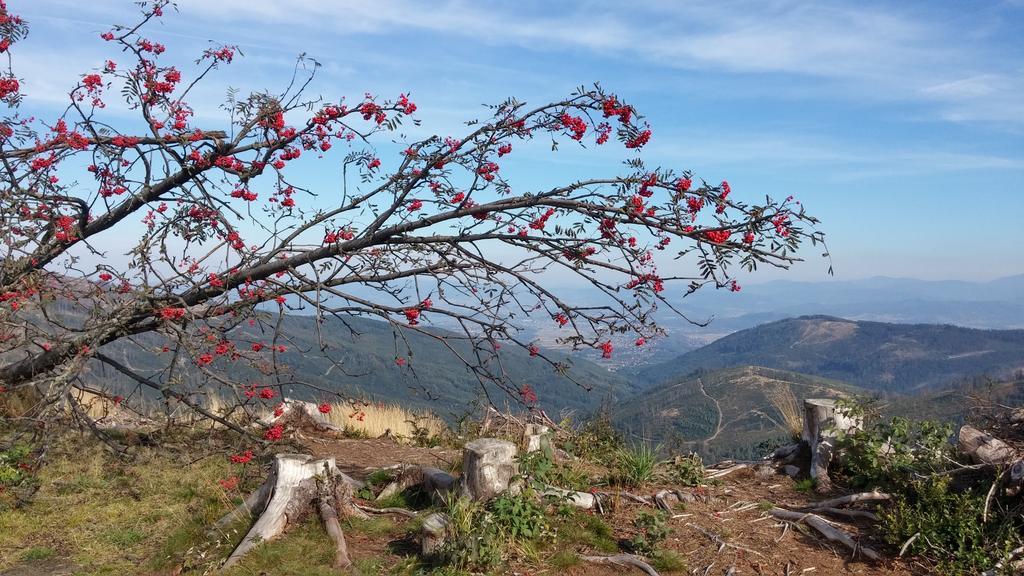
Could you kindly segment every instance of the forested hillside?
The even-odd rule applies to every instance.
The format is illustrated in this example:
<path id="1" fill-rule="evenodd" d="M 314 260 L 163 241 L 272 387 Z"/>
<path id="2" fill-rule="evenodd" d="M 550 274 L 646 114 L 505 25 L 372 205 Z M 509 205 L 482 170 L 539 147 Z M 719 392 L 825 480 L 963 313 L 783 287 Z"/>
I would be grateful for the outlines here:
<path id="1" fill-rule="evenodd" d="M 765 450 L 756 448 L 761 443 L 787 439 L 799 431 L 802 400 L 811 397 L 846 397 L 867 392 L 840 382 L 786 371 L 753 366 L 744 366 L 717 370 L 698 370 L 679 380 L 659 385 L 645 391 L 614 409 L 615 424 L 636 441 L 645 440 L 674 452 L 693 450 L 713 460 L 728 457 L 759 458 Z"/>
<path id="2" fill-rule="evenodd" d="M 515 400 L 491 384 L 485 388 L 458 357 L 470 358 L 472 354 L 468 343 L 452 338 L 445 342 L 405 328 L 397 338 L 387 323 L 363 318 L 327 319 L 317 328 L 314 318 L 309 316 L 290 316 L 282 319 L 280 343 L 286 351 L 277 355 L 283 371 L 275 377 L 264 376 L 244 362 L 233 368 L 237 377 L 266 384 L 279 383 L 286 396 L 313 400 L 336 392 L 356 398 L 397 403 L 412 409 L 429 409 L 447 418 L 457 418 L 476 400 L 485 399 L 485 389 L 494 403 L 501 405 Z M 557 373 L 549 364 L 521 349 L 506 345 L 500 352 L 500 366 L 491 366 L 495 371 L 507 374 L 509 381 L 520 387 L 528 384 L 536 394 L 538 405 L 554 414 L 566 408 L 587 414 L 611 398 L 623 398 L 637 391 L 630 380 L 584 359 L 573 358 L 565 375 Z M 170 354 L 155 354 L 163 345 L 157 336 L 138 339 L 142 346 L 121 342 L 105 347 L 103 351 L 146 374 L 157 375 L 170 363 Z M 91 363 L 86 380 L 118 383 L 122 391 L 135 389 L 134 382 L 98 363 Z M 267 341 L 269 334 L 256 334 L 253 328 L 238 328 L 235 337 L 241 341 Z M 194 363 L 188 362 L 176 377 L 185 378 L 196 376 Z M 551 357 L 566 361 L 565 354 L 555 353 Z M 313 384 L 311 388 L 298 383 Z"/>

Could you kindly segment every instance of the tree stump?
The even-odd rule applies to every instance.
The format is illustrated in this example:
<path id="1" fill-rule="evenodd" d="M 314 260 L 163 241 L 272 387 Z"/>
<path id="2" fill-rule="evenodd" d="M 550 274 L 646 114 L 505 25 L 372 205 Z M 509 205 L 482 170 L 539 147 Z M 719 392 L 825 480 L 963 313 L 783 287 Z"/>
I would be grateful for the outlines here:
<path id="1" fill-rule="evenodd" d="M 239 507 L 217 523 L 219 526 L 238 518 L 250 511 L 260 514 L 246 535 L 223 564 L 222 569 L 227 569 L 239 562 L 246 554 L 261 542 L 272 540 L 280 535 L 289 527 L 315 512 L 320 516 L 328 533 L 335 542 L 335 567 L 344 568 L 351 564 L 339 522 L 339 515 L 366 517 L 352 505 L 352 490 L 361 484 L 337 470 L 334 459 L 314 460 L 311 456 L 296 454 L 280 454 L 276 456 L 273 470 L 264 484 Z"/>
<path id="2" fill-rule="evenodd" d="M 423 520 L 421 527 L 421 536 L 420 540 L 421 548 L 421 554 L 425 557 L 429 558 L 439 553 L 447 539 L 447 534 L 450 522 L 445 514 L 441 513 L 432 513 Z"/>
<path id="3" fill-rule="evenodd" d="M 530 423 L 525 426 L 524 430 L 525 448 L 525 452 L 530 453 L 539 451 L 550 445 L 550 427 L 543 425 Z"/>
<path id="4" fill-rule="evenodd" d="M 514 443 L 494 438 L 481 438 L 467 443 L 464 448 L 463 473 L 461 480 L 461 494 L 473 500 L 486 502 L 508 489 L 511 481 L 519 473 L 516 458 L 517 449 Z"/>
<path id="5" fill-rule="evenodd" d="M 846 433 L 861 429 L 863 422 L 860 417 L 852 417 L 842 411 L 836 409 L 836 399 L 805 399 L 804 404 L 804 418 L 801 439 L 809 448 L 811 456 L 809 476 L 814 479 L 817 492 L 828 492 L 831 488 L 831 482 L 828 475 L 828 468 L 833 456 L 833 451 L 837 434 L 841 432 Z"/>
<path id="6" fill-rule="evenodd" d="M 419 468 L 418 474 L 423 490 L 436 502 L 453 492 L 464 498 L 485 502 L 508 490 L 513 480 L 519 475 L 516 457 L 517 449 L 514 443 L 494 438 L 480 438 L 464 445 L 462 478 L 457 479 L 438 469 L 424 466 Z M 434 513 L 425 518 L 420 530 L 420 540 L 421 552 L 426 558 L 438 553 L 447 539 L 450 520 L 445 513 Z"/>
<path id="7" fill-rule="evenodd" d="M 324 414 L 320 413 L 317 404 L 306 401 L 285 398 L 282 402 L 280 415 L 268 414 L 261 418 L 258 422 L 262 427 L 269 427 L 275 424 L 285 425 L 290 428 L 299 429 L 308 428 L 316 430 L 342 433 L 343 429 L 330 423 Z"/>

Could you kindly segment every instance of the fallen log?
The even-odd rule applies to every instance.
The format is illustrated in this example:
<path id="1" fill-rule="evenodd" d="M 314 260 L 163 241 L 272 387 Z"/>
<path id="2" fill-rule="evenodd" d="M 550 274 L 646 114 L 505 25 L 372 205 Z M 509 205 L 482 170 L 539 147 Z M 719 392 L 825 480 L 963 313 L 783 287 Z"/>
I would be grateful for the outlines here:
<path id="1" fill-rule="evenodd" d="M 976 464 L 990 466 L 1003 471 L 998 480 L 1012 491 L 1016 493 L 1024 484 L 1024 456 L 1003 441 L 989 434 L 968 425 L 963 425 L 960 430 L 958 436 L 958 449 Z"/>
<path id="2" fill-rule="evenodd" d="M 878 491 L 858 493 L 830 499 L 810 504 L 803 509 L 814 509 L 831 508 L 863 502 L 874 502 L 891 500 L 891 495 Z"/>
<path id="3" fill-rule="evenodd" d="M 860 553 L 872 560 L 880 560 L 880 555 L 872 549 L 859 545 L 852 535 L 832 525 L 823 518 L 812 513 L 787 510 L 775 507 L 768 511 L 770 515 L 777 518 L 794 522 L 802 522 L 815 529 L 829 540 L 843 544 L 855 554 Z"/>
<path id="4" fill-rule="evenodd" d="M 987 464 L 995 466 L 1007 466 L 1018 460 L 1018 455 L 1015 450 L 1004 442 L 988 434 L 969 425 L 963 425 L 960 430 L 958 437 L 958 447 L 961 452 L 977 464 Z"/>
<path id="5" fill-rule="evenodd" d="M 333 485 L 334 481 L 329 475 L 321 481 L 317 481 L 318 489 L 317 495 L 319 515 L 329 536 L 335 543 L 335 558 L 334 567 L 340 569 L 348 568 L 352 563 L 348 555 L 347 544 L 339 522 L 337 509 L 332 504 L 334 489 Z"/>
<path id="6" fill-rule="evenodd" d="M 621 567 L 631 567 L 636 568 L 651 576 L 660 576 L 658 572 L 649 564 L 639 557 L 631 554 L 619 554 L 612 556 L 591 556 L 585 555 L 580 557 L 582 560 L 593 563 L 618 566 Z"/>

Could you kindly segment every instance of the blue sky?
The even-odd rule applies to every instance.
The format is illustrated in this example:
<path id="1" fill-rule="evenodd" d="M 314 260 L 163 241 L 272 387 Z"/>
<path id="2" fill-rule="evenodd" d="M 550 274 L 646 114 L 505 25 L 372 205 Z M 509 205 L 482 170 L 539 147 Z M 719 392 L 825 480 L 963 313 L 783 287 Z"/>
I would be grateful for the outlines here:
<path id="1" fill-rule="evenodd" d="M 513 96 L 532 103 L 557 99 L 579 85 L 598 81 L 640 109 L 653 125 L 654 137 L 644 153 L 650 164 L 692 169 L 710 181 L 729 180 L 736 194 L 749 197 L 797 195 L 821 219 L 829 240 L 838 280 L 883 275 L 928 278 L 987 279 L 1024 272 L 1024 255 L 1019 238 L 1024 222 L 1024 1 L 960 3 L 924 2 L 601 2 L 346 2 L 323 0 L 184 0 L 148 33 L 185 64 L 212 41 L 240 45 L 246 56 L 207 84 L 196 107 L 203 118 L 215 123 L 227 85 L 249 90 L 282 87 L 300 51 L 324 64 L 312 91 L 331 99 L 371 92 L 393 97 L 411 90 L 424 126 L 410 135 L 456 134 L 461 121 L 484 114 L 479 106 Z M 27 109 L 42 116 L 60 109 L 74 80 L 116 54 L 97 37 L 113 23 L 131 23 L 135 13 L 129 0 L 9 0 L 10 9 L 30 20 L 32 34 L 15 52 L 15 71 L 26 79 Z M 524 155 L 515 171 L 520 189 L 614 169 L 614 155 L 569 152 Z M 815 258 L 786 276 L 795 279 L 825 279 L 825 264 Z M 326 186 L 336 173 L 318 175 Z M 780 277 L 767 271 L 759 279 Z"/>

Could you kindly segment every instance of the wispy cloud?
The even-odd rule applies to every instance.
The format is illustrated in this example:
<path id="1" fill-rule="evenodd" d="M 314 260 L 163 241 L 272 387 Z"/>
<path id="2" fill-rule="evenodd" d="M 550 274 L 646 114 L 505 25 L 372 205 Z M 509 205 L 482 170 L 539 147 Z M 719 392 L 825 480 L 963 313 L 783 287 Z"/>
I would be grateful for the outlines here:
<path id="1" fill-rule="evenodd" d="M 284 36 L 305 37 L 304 29 L 326 31 L 332 35 L 389 34 L 409 29 L 467 38 L 490 45 L 520 45 L 535 50 L 574 48 L 623 59 L 638 59 L 666 67 L 750 74 L 787 74 L 820 78 L 835 82 L 834 92 L 852 97 L 918 101 L 935 105 L 935 114 L 948 120 L 1022 123 L 1020 71 L 1000 67 L 1015 59 L 994 60 L 985 49 L 985 36 L 999 32 L 980 17 L 975 30 L 965 30 L 944 19 L 894 5 L 876 6 L 860 3 L 740 2 L 682 3 L 653 0 L 630 3 L 628 10 L 617 2 L 591 2 L 573 8 L 528 3 L 463 2 L 422 3 L 394 0 L 369 3 L 326 0 L 300 0 L 284 3 L 274 0 L 181 0 L 181 11 L 220 23 L 260 22 L 266 31 L 277 29 Z"/>

